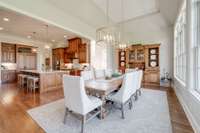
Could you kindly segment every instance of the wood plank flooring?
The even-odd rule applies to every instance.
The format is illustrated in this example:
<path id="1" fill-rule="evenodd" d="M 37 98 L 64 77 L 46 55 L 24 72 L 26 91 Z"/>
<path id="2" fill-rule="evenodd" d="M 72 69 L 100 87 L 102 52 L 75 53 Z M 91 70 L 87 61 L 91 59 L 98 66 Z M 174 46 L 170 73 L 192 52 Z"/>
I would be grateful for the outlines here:
<path id="1" fill-rule="evenodd" d="M 38 93 L 34 94 L 29 92 L 29 93 L 23 90 L 18 89 L 17 85 L 15 84 L 8 84 L 0 86 L 0 133 L 44 133 L 43 129 L 39 127 L 35 121 L 26 113 L 27 110 L 41 105 L 46 104 L 64 97 L 63 94 L 62 90 L 56 91 L 51 92 L 39 95 L 41 94 Z M 174 133 L 193 133 L 193 131 L 179 102 L 174 92 L 171 88 L 165 88 L 159 87 L 145 86 L 145 88 L 147 88 L 165 91 L 167 92 L 169 106 L 171 119 L 173 130 Z"/>

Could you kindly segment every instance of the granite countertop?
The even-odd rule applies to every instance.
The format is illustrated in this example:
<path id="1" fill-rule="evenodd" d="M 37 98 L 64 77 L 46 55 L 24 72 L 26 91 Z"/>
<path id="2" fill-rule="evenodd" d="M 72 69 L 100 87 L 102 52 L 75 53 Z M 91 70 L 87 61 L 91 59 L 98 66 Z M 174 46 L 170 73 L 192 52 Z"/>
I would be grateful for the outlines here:
<path id="1" fill-rule="evenodd" d="M 38 74 L 53 73 L 66 73 L 68 71 L 62 71 L 56 70 L 46 71 L 32 70 L 21 70 L 21 72 L 35 73 Z"/>

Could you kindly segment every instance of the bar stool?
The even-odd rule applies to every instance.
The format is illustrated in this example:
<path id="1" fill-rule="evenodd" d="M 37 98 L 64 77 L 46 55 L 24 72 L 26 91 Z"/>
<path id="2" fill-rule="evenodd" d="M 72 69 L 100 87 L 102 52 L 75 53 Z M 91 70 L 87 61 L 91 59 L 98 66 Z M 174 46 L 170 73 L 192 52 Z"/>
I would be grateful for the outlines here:
<path id="1" fill-rule="evenodd" d="M 27 90 L 31 90 L 32 93 L 34 91 L 35 94 L 35 91 L 38 87 L 39 89 L 39 78 L 37 77 L 32 76 L 28 76 L 27 79 Z"/>
<path id="2" fill-rule="evenodd" d="M 18 74 L 17 79 L 17 84 L 20 89 L 21 87 L 21 80 L 22 74 Z"/>
<path id="3" fill-rule="evenodd" d="M 27 87 L 27 75 L 21 74 L 18 75 L 19 84 L 20 88 L 25 89 L 23 88 Z"/>

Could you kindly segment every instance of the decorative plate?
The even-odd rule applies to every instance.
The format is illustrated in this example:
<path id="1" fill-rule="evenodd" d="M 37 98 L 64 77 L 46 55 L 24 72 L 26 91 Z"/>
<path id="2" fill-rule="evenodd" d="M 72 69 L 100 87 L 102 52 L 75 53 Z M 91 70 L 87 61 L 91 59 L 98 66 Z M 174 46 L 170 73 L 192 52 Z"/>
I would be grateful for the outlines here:
<path id="1" fill-rule="evenodd" d="M 125 59 L 125 57 L 121 57 L 121 61 L 124 61 Z"/>
<path id="2" fill-rule="evenodd" d="M 153 61 L 150 63 L 151 67 L 156 67 L 157 63 L 154 61 Z"/>
<path id="3" fill-rule="evenodd" d="M 155 48 L 154 50 L 153 48 L 150 52 L 151 54 L 155 54 L 156 52 Z"/>
<path id="4" fill-rule="evenodd" d="M 121 56 L 124 56 L 126 54 L 123 52 L 121 52 Z"/>
<path id="5" fill-rule="evenodd" d="M 156 55 L 151 55 L 150 58 L 152 60 L 156 60 Z"/>
<path id="6" fill-rule="evenodd" d="M 123 62 L 121 62 L 121 66 L 125 66 L 125 63 Z"/>

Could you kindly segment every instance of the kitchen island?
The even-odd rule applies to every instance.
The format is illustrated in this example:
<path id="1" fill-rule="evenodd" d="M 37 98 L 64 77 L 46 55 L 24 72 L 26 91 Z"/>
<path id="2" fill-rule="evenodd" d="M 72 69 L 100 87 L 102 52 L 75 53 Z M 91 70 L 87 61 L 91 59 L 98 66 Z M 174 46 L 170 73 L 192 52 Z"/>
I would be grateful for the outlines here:
<path id="1" fill-rule="evenodd" d="M 46 71 L 30 70 L 21 70 L 20 73 L 32 76 L 37 76 L 39 79 L 39 92 L 42 93 L 43 93 L 59 89 L 63 88 L 62 87 L 62 78 L 64 74 L 69 74 L 69 72 L 67 71 Z"/>

